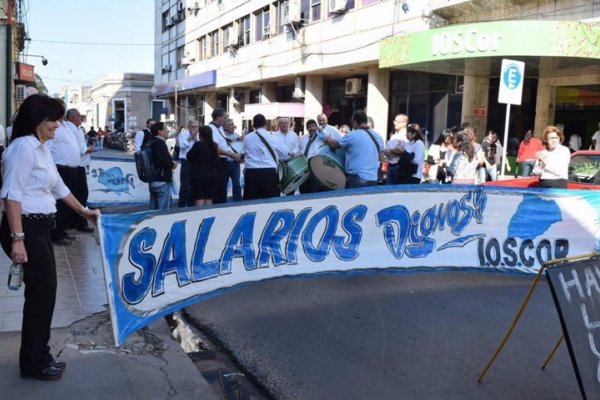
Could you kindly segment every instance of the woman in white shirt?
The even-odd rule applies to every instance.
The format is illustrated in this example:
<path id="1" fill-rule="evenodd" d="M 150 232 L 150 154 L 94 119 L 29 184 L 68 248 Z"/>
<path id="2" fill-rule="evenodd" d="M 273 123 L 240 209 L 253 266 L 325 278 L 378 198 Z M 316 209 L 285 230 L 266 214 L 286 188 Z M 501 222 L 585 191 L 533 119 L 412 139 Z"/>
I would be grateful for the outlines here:
<path id="1" fill-rule="evenodd" d="M 545 188 L 567 188 L 568 175 L 568 171 L 570 160 L 570 152 L 568 148 L 561 143 L 564 141 L 564 135 L 561 129 L 555 126 L 547 126 L 544 130 L 542 136 L 542 141 L 545 145 L 546 149 L 536 153 L 537 158 L 533 173 L 535 175 L 540 175 L 540 187 Z"/>
<path id="2" fill-rule="evenodd" d="M 86 209 L 70 192 L 60 177 L 49 150 L 42 144 L 53 138 L 60 119 L 64 116 L 65 110 L 62 102 L 44 95 L 35 94 L 28 97 L 19 109 L 13 125 L 11 142 L 2 156 L 3 184 L 0 195 L 4 200 L 5 209 L 0 226 L 0 242 L 4 251 L 14 263 L 23 265 L 25 289 L 25 298 L 19 359 L 21 375 L 42 380 L 61 379 L 66 363 L 55 361 L 50 353 L 49 343 L 51 322 L 56 298 L 56 266 L 51 235 L 56 209 L 56 199 L 60 199 L 86 219 L 96 222 L 99 211 Z"/>
<path id="3" fill-rule="evenodd" d="M 425 148 L 423 140 L 423 135 L 419 125 L 415 123 L 407 125 L 406 134 L 407 141 L 400 148 L 400 154 L 397 171 L 396 171 L 398 183 L 401 184 L 420 184 L 423 176 Z"/>

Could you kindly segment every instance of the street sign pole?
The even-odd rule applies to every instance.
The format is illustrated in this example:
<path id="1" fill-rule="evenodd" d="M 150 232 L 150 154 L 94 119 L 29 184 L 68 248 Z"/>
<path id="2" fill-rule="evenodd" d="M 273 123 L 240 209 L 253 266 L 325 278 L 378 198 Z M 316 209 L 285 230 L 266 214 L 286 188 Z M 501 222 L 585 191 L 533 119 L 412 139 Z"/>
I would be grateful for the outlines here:
<path id="1" fill-rule="evenodd" d="M 510 116 L 510 104 L 521 105 L 524 79 L 524 70 L 525 66 L 524 62 L 506 59 L 502 59 L 502 64 L 499 89 L 498 102 L 506 104 L 506 114 L 503 141 L 503 151 L 501 165 L 501 177 L 505 172 L 505 168 L 507 161 L 507 155 L 508 135 Z"/>

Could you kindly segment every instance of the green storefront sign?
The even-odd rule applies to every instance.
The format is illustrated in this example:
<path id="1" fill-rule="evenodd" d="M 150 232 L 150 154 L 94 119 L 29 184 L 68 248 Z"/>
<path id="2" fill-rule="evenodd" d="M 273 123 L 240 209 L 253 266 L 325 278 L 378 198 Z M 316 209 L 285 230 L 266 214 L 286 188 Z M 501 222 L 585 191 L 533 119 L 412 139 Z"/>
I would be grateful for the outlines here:
<path id="1" fill-rule="evenodd" d="M 388 38 L 380 42 L 380 68 L 388 68 L 418 63 L 463 58 L 509 56 L 538 56 L 591 58 L 600 59 L 600 25 L 577 21 L 500 21 L 459 25 L 413 33 L 408 35 Z"/>

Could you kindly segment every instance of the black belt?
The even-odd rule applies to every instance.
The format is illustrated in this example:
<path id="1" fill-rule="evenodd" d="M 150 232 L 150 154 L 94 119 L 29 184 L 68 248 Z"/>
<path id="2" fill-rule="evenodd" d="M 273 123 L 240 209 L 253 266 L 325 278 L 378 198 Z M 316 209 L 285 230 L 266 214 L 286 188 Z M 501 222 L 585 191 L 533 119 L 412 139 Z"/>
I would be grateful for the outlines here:
<path id="1" fill-rule="evenodd" d="M 51 221 L 55 219 L 55 213 L 48 214 L 36 213 L 32 213 L 28 214 L 22 214 L 22 219 L 31 220 L 38 220 Z"/>
<path id="2" fill-rule="evenodd" d="M 72 166 L 74 167 L 70 166 L 62 165 L 57 164 L 57 168 L 62 168 L 75 169 L 79 167 L 77 166 Z"/>

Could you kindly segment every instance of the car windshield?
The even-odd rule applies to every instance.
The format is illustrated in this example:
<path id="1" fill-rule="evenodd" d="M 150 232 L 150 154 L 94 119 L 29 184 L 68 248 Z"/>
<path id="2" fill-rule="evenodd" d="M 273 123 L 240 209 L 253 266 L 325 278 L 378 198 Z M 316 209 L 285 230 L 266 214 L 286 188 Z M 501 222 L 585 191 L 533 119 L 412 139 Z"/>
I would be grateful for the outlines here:
<path id="1" fill-rule="evenodd" d="M 569 167 L 569 181 L 574 182 L 578 182 L 598 184 L 600 185 L 600 155 L 581 154 L 573 157 L 571 159 Z"/>

